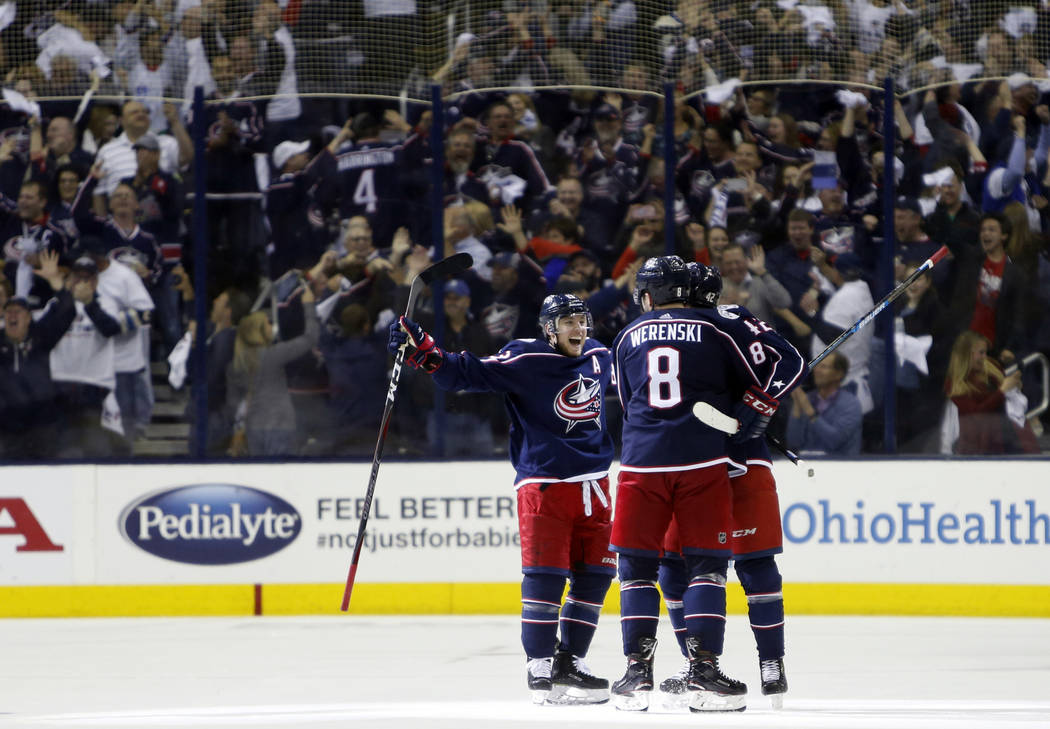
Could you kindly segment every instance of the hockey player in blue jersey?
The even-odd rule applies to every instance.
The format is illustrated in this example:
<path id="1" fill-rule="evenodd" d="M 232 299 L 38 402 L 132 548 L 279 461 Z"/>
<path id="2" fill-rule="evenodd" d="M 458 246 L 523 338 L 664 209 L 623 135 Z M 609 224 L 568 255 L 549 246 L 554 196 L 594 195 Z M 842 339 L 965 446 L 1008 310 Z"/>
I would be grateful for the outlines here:
<path id="1" fill-rule="evenodd" d="M 595 632 L 601 607 L 615 571 L 615 557 L 609 549 L 611 509 L 608 472 L 615 450 L 607 426 L 603 398 L 611 382 L 612 366 L 610 349 L 587 336 L 593 324 L 586 304 L 574 295 L 554 294 L 543 300 L 539 320 L 542 338 L 512 340 L 495 355 L 480 358 L 468 352 L 444 352 L 418 324 L 404 317 L 391 325 L 388 345 L 393 352 L 407 341 L 413 349 L 405 362 L 432 375 L 437 385 L 446 390 L 504 393 L 510 421 L 510 456 L 515 468 L 522 564 L 522 642 L 527 658 L 527 682 L 535 703 L 603 703 L 609 700 L 608 681 L 592 675 L 583 661 Z M 568 577 L 570 588 L 563 604 L 561 597 Z"/>
<path id="2" fill-rule="evenodd" d="M 746 685 L 725 676 L 717 664 L 724 642 L 726 573 L 732 550 L 732 494 L 728 475 L 729 445 L 726 435 L 699 422 L 690 412 L 698 400 L 735 415 L 742 425 L 735 438 L 743 442 L 762 434 L 781 397 L 804 375 L 804 363 L 786 361 L 765 342 L 769 326 L 730 307 L 691 308 L 689 270 L 678 256 L 649 259 L 637 274 L 635 296 L 644 313 L 619 334 L 613 346 L 617 387 L 624 412 L 623 443 L 611 548 L 619 554 L 622 630 L 628 670 L 611 688 L 617 707 L 628 711 L 648 709 L 659 611 L 658 572 L 666 530 L 675 520 L 689 579 L 683 598 L 689 668 L 690 708 L 695 711 L 734 711 L 746 708 Z"/>
<path id="3" fill-rule="evenodd" d="M 787 685 L 783 662 L 785 650 L 782 580 L 773 555 L 783 551 L 783 535 L 771 456 L 764 438 L 756 437 L 745 441 L 729 443 L 733 522 L 731 537 L 734 567 L 747 599 L 749 620 L 758 648 L 762 694 L 770 696 L 774 707 L 780 708 Z M 676 524 L 672 523 L 664 539 L 665 555 L 660 559 L 659 584 L 681 652 L 688 658 L 683 596 L 689 582 L 686 562 L 682 559 Z M 689 263 L 691 278 L 691 305 L 701 308 L 716 307 L 722 288 L 721 277 L 717 270 L 697 263 Z M 763 330 L 762 341 L 791 367 L 798 367 L 803 358 L 791 344 L 774 332 L 763 329 L 763 324 L 742 307 L 726 307 L 741 317 L 753 319 L 756 327 Z M 661 691 L 688 699 L 688 662 L 678 673 L 660 682 Z"/>

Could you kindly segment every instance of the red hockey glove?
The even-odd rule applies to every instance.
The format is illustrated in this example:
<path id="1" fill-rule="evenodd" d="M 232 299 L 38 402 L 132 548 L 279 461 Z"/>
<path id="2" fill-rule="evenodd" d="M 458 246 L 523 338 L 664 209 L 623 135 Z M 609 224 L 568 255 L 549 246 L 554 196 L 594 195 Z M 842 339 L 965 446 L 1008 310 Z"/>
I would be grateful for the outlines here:
<path id="1" fill-rule="evenodd" d="M 397 321 L 397 326 L 407 334 L 407 341 L 416 350 L 406 357 L 406 361 L 414 368 L 421 369 L 431 374 L 437 370 L 443 362 L 444 354 L 441 348 L 437 346 L 432 336 L 424 331 L 420 325 L 403 316 Z M 395 338 L 392 333 L 388 343 L 393 344 Z"/>
<path id="2" fill-rule="evenodd" d="M 741 402 L 737 404 L 734 410 L 734 415 L 739 423 L 739 430 L 730 439 L 734 442 L 743 442 L 763 435 L 772 417 L 778 408 L 778 402 L 761 389 L 752 386 L 745 392 Z"/>

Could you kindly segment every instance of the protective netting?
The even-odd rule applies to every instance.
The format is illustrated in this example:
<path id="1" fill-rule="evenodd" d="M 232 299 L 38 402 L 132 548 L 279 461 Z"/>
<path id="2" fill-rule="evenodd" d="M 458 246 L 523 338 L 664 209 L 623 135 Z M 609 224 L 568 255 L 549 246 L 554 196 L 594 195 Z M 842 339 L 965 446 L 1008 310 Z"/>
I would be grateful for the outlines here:
<path id="1" fill-rule="evenodd" d="M 669 81 L 687 95 L 710 89 L 716 100 L 735 84 L 788 84 L 812 82 L 881 87 L 885 77 L 893 77 L 899 93 L 940 84 L 1024 74 L 1046 83 L 1050 43 L 1050 12 L 1045 3 L 1019 0 L 946 1 L 860 0 L 759 0 L 751 3 L 728 0 L 684 0 L 680 2 L 541 0 L 452 1 L 368 0 L 364 2 L 143 0 L 139 2 L 5 2 L 0 13 L 3 68 L 7 85 L 43 97 L 81 98 L 94 71 L 101 76 L 97 95 L 146 99 L 160 117 L 161 99 L 186 100 L 196 83 L 245 96 L 345 95 L 429 98 L 429 83 L 438 79 L 449 95 L 490 88 L 599 88 L 660 93 Z"/>

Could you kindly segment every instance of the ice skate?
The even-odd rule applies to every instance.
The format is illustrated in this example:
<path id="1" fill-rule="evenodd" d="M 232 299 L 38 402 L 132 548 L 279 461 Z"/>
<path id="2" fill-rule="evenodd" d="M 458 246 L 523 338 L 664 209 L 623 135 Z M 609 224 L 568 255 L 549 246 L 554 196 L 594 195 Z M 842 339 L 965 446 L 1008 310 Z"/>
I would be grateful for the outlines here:
<path id="1" fill-rule="evenodd" d="M 786 692 L 788 687 L 782 658 L 762 660 L 760 661 L 761 689 L 763 695 L 769 696 L 772 708 L 776 710 L 783 709 L 783 696 Z"/>
<path id="2" fill-rule="evenodd" d="M 627 711 L 646 711 L 649 706 L 650 695 L 653 688 L 653 657 L 657 642 L 655 638 L 639 638 L 639 652 L 628 655 L 628 664 L 624 676 L 613 684 L 611 691 L 614 705 L 617 709 Z"/>
<path id="3" fill-rule="evenodd" d="M 685 640 L 690 657 L 689 684 L 690 695 L 689 707 L 692 712 L 720 711 L 743 711 L 746 707 L 746 684 L 724 676 L 718 664 L 718 658 L 715 654 L 699 649 L 699 642 L 694 636 Z"/>
<path id="4" fill-rule="evenodd" d="M 690 700 L 688 681 L 689 667 L 689 662 L 685 661 L 679 671 L 663 680 L 659 686 L 665 708 L 673 710 L 685 710 Z"/>
<path id="5" fill-rule="evenodd" d="M 552 688 L 546 700 L 547 704 L 600 704 L 608 702 L 610 697 L 608 680 L 594 676 L 581 658 L 566 651 L 558 651 L 554 657 L 551 678 Z"/>
<path id="6" fill-rule="evenodd" d="M 527 683 L 534 704 L 544 704 L 552 689 L 552 658 L 537 658 L 529 659 L 527 665 Z"/>

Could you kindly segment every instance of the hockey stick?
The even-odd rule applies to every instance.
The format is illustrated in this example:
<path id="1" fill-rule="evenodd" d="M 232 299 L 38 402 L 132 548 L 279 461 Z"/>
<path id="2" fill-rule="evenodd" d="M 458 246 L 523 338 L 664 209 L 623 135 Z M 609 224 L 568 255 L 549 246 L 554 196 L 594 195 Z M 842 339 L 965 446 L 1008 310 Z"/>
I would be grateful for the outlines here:
<path id="1" fill-rule="evenodd" d="M 910 285 L 949 253 L 947 246 L 943 246 L 885 296 L 867 313 L 849 328 L 845 330 L 807 364 L 810 370 L 828 356 L 852 336 L 869 323 L 905 291 Z M 731 416 L 721 412 L 706 402 L 700 401 L 693 405 L 693 416 L 710 427 L 731 435 L 735 434 L 739 428 L 739 422 Z M 772 436 L 767 435 L 768 442 L 796 464 L 800 458 Z"/>
<path id="2" fill-rule="evenodd" d="M 391 374 L 377 442 L 374 453 L 371 471 L 350 566 L 341 605 L 342 612 L 348 610 L 361 552 L 369 513 L 374 493 L 388 427 L 407 347 L 407 342 L 398 349 Z M 411 316 L 418 296 L 423 287 L 440 278 L 451 277 L 471 267 L 474 261 L 470 255 L 464 252 L 455 254 L 433 264 L 424 270 L 412 281 L 405 311 L 406 318 Z"/>

